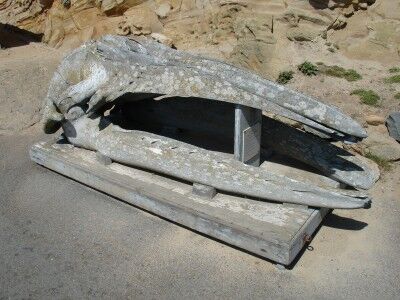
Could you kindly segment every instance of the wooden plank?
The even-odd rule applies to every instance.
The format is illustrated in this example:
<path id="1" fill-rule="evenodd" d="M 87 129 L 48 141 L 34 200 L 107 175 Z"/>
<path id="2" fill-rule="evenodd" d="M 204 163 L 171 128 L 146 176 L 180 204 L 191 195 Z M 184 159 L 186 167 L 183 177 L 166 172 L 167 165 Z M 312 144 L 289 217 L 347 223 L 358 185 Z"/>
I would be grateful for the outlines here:
<path id="1" fill-rule="evenodd" d="M 331 210 L 327 208 L 322 208 L 319 210 L 315 210 L 295 235 L 291 242 L 291 246 L 289 250 L 289 261 L 293 261 L 304 246 L 307 241 L 311 238 L 315 231 L 328 213 Z"/>
<path id="2" fill-rule="evenodd" d="M 108 165 L 97 161 L 95 152 L 74 147 L 70 144 L 62 145 L 41 142 L 33 146 L 30 151 L 32 160 L 52 170 L 146 210 L 202 233 L 284 265 L 290 264 L 304 245 L 302 236 L 312 233 L 324 217 L 325 212 L 313 209 L 286 207 L 280 204 L 243 198 L 219 193 L 213 199 L 207 199 L 192 194 L 192 187 L 190 183 L 179 181 L 153 173 L 125 166 L 114 162 Z"/>

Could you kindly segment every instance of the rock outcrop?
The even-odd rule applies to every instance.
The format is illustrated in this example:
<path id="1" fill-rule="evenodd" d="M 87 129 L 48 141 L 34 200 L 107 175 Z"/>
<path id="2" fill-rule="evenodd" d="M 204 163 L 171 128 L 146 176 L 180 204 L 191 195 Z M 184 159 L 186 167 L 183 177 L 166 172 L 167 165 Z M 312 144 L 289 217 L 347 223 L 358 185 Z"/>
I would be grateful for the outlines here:
<path id="1" fill-rule="evenodd" d="M 376 130 L 368 130 L 368 136 L 363 142 L 365 149 L 365 153 L 369 153 L 384 160 L 389 161 L 395 161 L 400 160 L 400 145 L 393 137 L 388 136 L 386 127 L 383 125 L 379 125 Z"/>
<path id="2" fill-rule="evenodd" d="M 0 0 L 0 23 L 10 24 L 29 31 L 44 35 L 43 41 L 52 46 L 68 48 L 74 48 L 87 40 L 97 38 L 105 34 L 140 35 L 163 34 L 168 44 L 174 44 L 178 49 L 191 50 L 226 59 L 243 66 L 253 69 L 266 76 L 275 75 L 283 60 L 289 56 L 291 43 L 317 43 L 323 48 L 328 38 L 330 43 L 339 44 L 341 51 L 346 55 L 352 58 L 388 60 L 388 56 L 399 60 L 400 33 L 397 29 L 400 25 L 400 6 L 397 1 L 369 0 L 312 0 L 308 1 L 282 0 L 257 1 L 253 0 L 194 1 L 190 0 L 4 0 Z"/>
<path id="3" fill-rule="evenodd" d="M 389 133 L 389 134 L 391 137 L 399 142 L 400 142 L 400 112 L 395 112 L 390 114 L 386 121 L 386 125 L 388 129 Z"/>

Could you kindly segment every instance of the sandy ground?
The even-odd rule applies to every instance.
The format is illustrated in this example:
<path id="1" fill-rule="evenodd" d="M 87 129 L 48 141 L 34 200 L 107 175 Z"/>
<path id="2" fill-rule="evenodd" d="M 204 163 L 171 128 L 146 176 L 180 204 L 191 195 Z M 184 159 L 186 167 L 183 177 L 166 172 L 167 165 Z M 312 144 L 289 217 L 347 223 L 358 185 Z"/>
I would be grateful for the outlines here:
<path id="1" fill-rule="evenodd" d="M 389 84 L 384 80 L 394 74 L 389 73 L 389 68 L 397 66 L 396 62 L 385 65 L 377 61 L 349 59 L 340 53 L 332 53 L 324 49 L 318 49 L 316 44 L 310 45 L 307 44 L 303 45 L 294 44 L 291 49 L 292 55 L 288 64 L 292 66 L 287 68 L 295 71 L 294 78 L 287 86 L 308 94 L 326 103 L 335 105 L 350 115 L 362 124 L 365 124 L 365 116 L 372 115 L 387 117 L 389 113 L 400 110 L 400 101 L 393 96 L 400 91 L 400 84 Z M 332 66 L 339 66 L 348 69 L 353 69 L 362 76 L 361 80 L 350 82 L 343 78 L 331 77 L 321 74 L 314 76 L 305 76 L 295 67 L 305 61 L 309 61 L 313 63 L 322 62 L 327 65 Z M 351 92 L 358 89 L 371 90 L 381 97 L 376 106 L 370 106 L 361 103 L 358 95 L 351 95 Z"/>
<path id="2" fill-rule="evenodd" d="M 325 221 L 311 244 L 313 251 L 305 251 L 292 270 L 279 270 L 272 263 L 202 236 L 88 188 L 31 162 L 28 157 L 28 146 L 43 137 L 32 127 L 30 132 L 22 135 L 0 135 L 0 299 L 43 298 L 113 298 L 120 297 L 143 298 L 265 298 L 307 298 L 342 299 L 356 298 L 371 299 L 396 299 L 400 292 L 400 255 L 398 249 L 400 242 L 400 163 L 396 164 L 393 172 L 385 174 L 373 189 L 374 204 L 370 210 L 335 211 Z"/>
<path id="3" fill-rule="evenodd" d="M 313 249 L 304 252 L 292 270 L 279 270 L 272 263 L 228 246 L 149 214 L 36 165 L 29 160 L 28 149 L 34 142 L 44 138 L 37 123 L 41 102 L 46 89 L 48 79 L 61 56 L 50 49 L 37 44 L 8 50 L 0 50 L 0 81 L 7 92 L 0 92 L 1 120 L 12 120 L 16 123 L 32 119 L 13 131 L 6 128 L 0 131 L 0 299 L 41 298 L 188 298 L 306 298 L 343 299 L 353 298 L 374 299 L 396 299 L 400 293 L 400 255 L 398 248 L 400 241 L 400 162 L 393 163 L 393 170 L 385 173 L 371 191 L 374 201 L 370 210 L 336 211 L 326 219 L 310 245 Z M 22 104 L 18 100 L 30 95 L 30 99 Z M 12 77 L 4 75 L 5 68 L 11 71 Z M 34 69 L 43 62 L 42 69 Z M 294 82 L 306 87 L 306 83 Z"/>
<path id="4" fill-rule="evenodd" d="M 50 80 L 63 55 L 62 53 L 44 45 L 39 43 L 33 43 L 24 46 L 0 50 L 0 105 L 1 109 L 0 114 L 0 132 L 5 133 L 11 133 L 20 131 L 37 123 L 40 119 L 40 113 L 44 98 L 47 92 L 48 83 Z"/>

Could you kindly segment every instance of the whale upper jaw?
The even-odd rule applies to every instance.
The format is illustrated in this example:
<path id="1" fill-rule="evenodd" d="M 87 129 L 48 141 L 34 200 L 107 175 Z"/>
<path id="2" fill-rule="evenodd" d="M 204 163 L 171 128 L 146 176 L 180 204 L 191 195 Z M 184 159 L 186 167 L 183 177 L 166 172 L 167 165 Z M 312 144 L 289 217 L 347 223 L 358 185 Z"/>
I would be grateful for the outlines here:
<path id="1" fill-rule="evenodd" d="M 297 121 L 338 139 L 356 140 L 367 137 L 365 129 L 353 119 L 343 113 L 336 107 L 322 103 L 308 96 L 262 78 L 255 74 L 218 60 L 197 56 L 162 45 L 150 39 L 138 37 L 124 37 L 108 35 L 97 41 L 91 41 L 76 49 L 64 59 L 52 79 L 46 101 L 44 113 L 45 127 L 47 132 L 55 131 L 51 127 L 58 128 L 60 119 L 78 118 L 83 115 L 92 113 L 126 93 L 144 93 L 160 95 L 204 98 L 247 106 L 259 109 Z M 78 114 L 76 107 L 82 107 Z"/>

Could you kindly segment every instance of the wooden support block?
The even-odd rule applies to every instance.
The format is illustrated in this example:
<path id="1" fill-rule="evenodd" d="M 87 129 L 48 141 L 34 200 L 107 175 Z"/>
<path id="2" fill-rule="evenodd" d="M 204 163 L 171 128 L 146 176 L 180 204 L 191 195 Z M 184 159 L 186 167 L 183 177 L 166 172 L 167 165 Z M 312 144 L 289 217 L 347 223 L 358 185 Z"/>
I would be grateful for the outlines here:
<path id="1" fill-rule="evenodd" d="M 246 164 L 254 166 L 260 166 L 260 153 L 262 112 L 261 110 L 241 105 L 237 105 L 235 108 L 235 122 L 234 145 L 234 155 L 236 159 Z"/>
<path id="2" fill-rule="evenodd" d="M 194 194 L 200 197 L 208 199 L 213 199 L 216 194 L 217 193 L 215 188 L 211 186 L 201 184 L 197 183 L 193 183 L 192 192 Z"/>
<path id="3" fill-rule="evenodd" d="M 99 152 L 96 152 L 96 160 L 100 163 L 106 166 L 111 164 L 112 162 L 112 160 L 107 156 L 106 156 Z"/>

